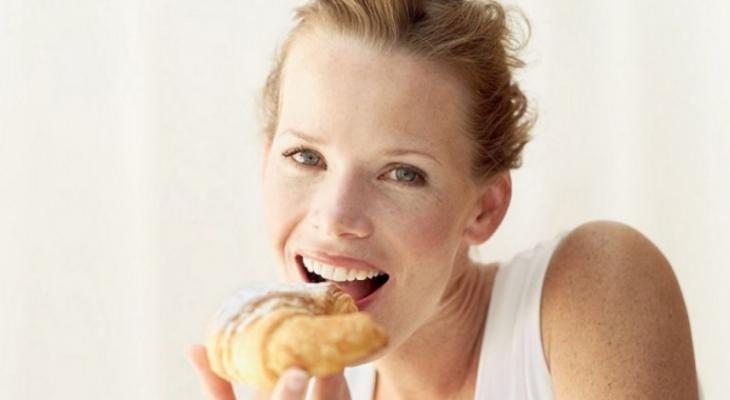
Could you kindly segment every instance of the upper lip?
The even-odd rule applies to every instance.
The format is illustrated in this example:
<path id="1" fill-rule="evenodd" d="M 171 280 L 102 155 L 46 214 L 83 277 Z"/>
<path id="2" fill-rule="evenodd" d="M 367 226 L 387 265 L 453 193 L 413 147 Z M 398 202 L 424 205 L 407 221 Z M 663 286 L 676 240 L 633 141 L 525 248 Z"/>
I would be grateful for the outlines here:
<path id="1" fill-rule="evenodd" d="M 365 260 L 348 256 L 342 254 L 338 254 L 315 249 L 299 249 L 295 254 L 301 256 L 334 266 L 357 270 L 368 271 L 382 272 L 382 270 L 376 267 L 371 263 Z"/>

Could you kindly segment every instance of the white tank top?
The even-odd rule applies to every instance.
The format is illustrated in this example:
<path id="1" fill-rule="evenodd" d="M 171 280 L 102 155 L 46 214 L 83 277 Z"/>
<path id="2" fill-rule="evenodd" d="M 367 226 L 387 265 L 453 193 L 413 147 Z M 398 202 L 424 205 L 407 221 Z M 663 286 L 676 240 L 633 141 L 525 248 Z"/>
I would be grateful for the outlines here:
<path id="1" fill-rule="evenodd" d="M 540 304 L 545 273 L 554 250 L 568 231 L 564 231 L 556 236 L 514 256 L 509 262 L 500 264 L 493 286 L 480 357 L 474 400 L 550 400 L 554 398 L 550 376 L 543 352 L 540 327 Z M 353 400 L 373 400 L 376 369 L 371 363 L 345 369 L 345 375 Z"/>

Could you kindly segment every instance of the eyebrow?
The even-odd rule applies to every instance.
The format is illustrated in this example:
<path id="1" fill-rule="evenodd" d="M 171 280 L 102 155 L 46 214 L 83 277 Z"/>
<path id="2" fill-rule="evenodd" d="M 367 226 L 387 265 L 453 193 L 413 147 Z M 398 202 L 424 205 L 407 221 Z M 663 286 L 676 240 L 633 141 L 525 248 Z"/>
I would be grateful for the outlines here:
<path id="1" fill-rule="evenodd" d="M 282 134 L 289 134 L 293 136 L 297 137 L 305 141 L 317 144 L 323 144 L 324 142 L 323 140 L 319 138 L 300 131 L 292 129 L 287 129 L 282 132 Z"/>
<path id="2" fill-rule="evenodd" d="M 419 155 L 430 159 L 437 163 L 437 164 L 442 165 L 438 159 L 431 155 L 425 152 L 417 150 L 401 148 L 397 148 L 386 151 L 385 154 L 389 156 L 399 156 L 411 154 Z M 287 129 L 283 131 L 282 130 L 282 134 L 288 134 L 296 137 L 308 142 L 321 145 L 326 142 L 322 139 L 304 132 L 293 129 Z"/>
<path id="3" fill-rule="evenodd" d="M 390 156 L 400 156 L 409 154 L 413 154 L 422 156 L 428 158 L 432 160 L 441 166 L 441 162 L 433 156 L 425 152 L 409 149 L 393 149 L 384 153 Z"/>

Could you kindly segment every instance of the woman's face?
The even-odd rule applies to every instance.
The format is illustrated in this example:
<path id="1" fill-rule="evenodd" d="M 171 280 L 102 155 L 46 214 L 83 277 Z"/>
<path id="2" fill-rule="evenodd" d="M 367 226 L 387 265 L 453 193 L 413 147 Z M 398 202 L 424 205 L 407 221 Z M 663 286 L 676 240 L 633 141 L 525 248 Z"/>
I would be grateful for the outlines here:
<path id="1" fill-rule="evenodd" d="M 275 135 L 267 146 L 264 164 L 264 185 L 267 228 L 285 275 L 289 281 L 316 281 L 321 278 L 305 272 L 305 263 L 331 280 L 343 281 L 342 286 L 356 298 L 359 308 L 369 313 L 389 331 L 391 345 L 397 345 L 435 314 L 446 291 L 466 266 L 465 226 L 475 212 L 479 189 L 469 175 L 472 143 L 460 129 L 465 96 L 459 81 L 439 66 L 402 53 L 385 54 L 346 37 L 314 33 L 298 39 L 289 54 L 281 84 L 280 120 Z M 367 272 L 387 274 L 387 283 L 383 277 L 366 279 Z"/>

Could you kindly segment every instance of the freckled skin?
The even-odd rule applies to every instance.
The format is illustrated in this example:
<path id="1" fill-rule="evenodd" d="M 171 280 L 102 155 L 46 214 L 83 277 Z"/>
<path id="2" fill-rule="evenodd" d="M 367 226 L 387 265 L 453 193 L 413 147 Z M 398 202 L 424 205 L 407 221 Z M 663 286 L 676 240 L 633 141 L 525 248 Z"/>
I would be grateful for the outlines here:
<path id="1" fill-rule="evenodd" d="M 263 176 L 267 229 L 287 279 L 299 281 L 292 253 L 300 246 L 332 248 L 354 257 L 363 258 L 390 274 L 389 288 L 368 312 L 389 331 L 391 345 L 396 346 L 436 312 L 443 294 L 461 272 L 455 262 L 459 248 L 464 248 L 463 231 L 477 201 L 477 186 L 469 177 L 471 141 L 459 129 L 462 89 L 458 81 L 436 65 L 399 53 L 385 54 L 349 39 L 315 34 L 299 39 L 289 55 L 282 80 L 280 120 L 276 134 L 267 149 Z M 394 179 L 393 169 L 396 164 L 414 166 L 428 175 L 426 184 L 410 186 Z M 303 167 L 281 153 L 301 145 L 318 153 L 324 165 Z M 389 155 L 389 151 L 396 148 L 417 150 L 431 155 L 437 161 L 415 154 Z M 319 144 L 289 134 L 287 130 L 295 130 L 316 138 Z"/>
<path id="2" fill-rule="evenodd" d="M 283 273 L 288 281 L 300 281 L 294 254 L 304 247 L 366 260 L 391 276 L 376 302 L 365 310 L 389 332 L 388 348 L 377 360 L 376 399 L 473 399 L 482 334 L 498 264 L 480 265 L 468 260 L 468 247 L 486 242 L 500 224 L 511 200 L 511 179 L 507 170 L 487 182 L 477 183 L 470 178 L 473 144 L 463 132 L 467 91 L 453 73 L 442 66 L 398 51 L 382 52 L 350 38 L 316 30 L 298 38 L 290 52 L 281 81 L 278 128 L 264 150 L 263 180 L 266 229 Z M 689 321 L 679 288 L 670 266 L 659 250 L 638 232 L 619 224 L 596 222 L 576 227 L 557 248 L 546 273 L 541 308 L 541 335 L 556 399 L 697 399 L 697 382 Z M 220 399 L 234 398 L 231 386 L 211 373 L 203 349 L 197 349 L 192 357 L 210 390 Z M 341 374 L 315 381 L 315 398 L 346 398 L 346 385 Z M 404 182 L 396 172 L 426 176 L 425 181 Z"/>
<path id="3" fill-rule="evenodd" d="M 582 224 L 570 233 L 556 250 L 546 275 L 542 301 L 542 336 L 546 359 L 550 367 L 556 399 L 599 399 L 635 398 L 640 399 L 698 399 L 697 377 L 689 322 L 679 286 L 668 262 L 657 248 L 640 233 L 623 224 L 603 221 Z"/>

